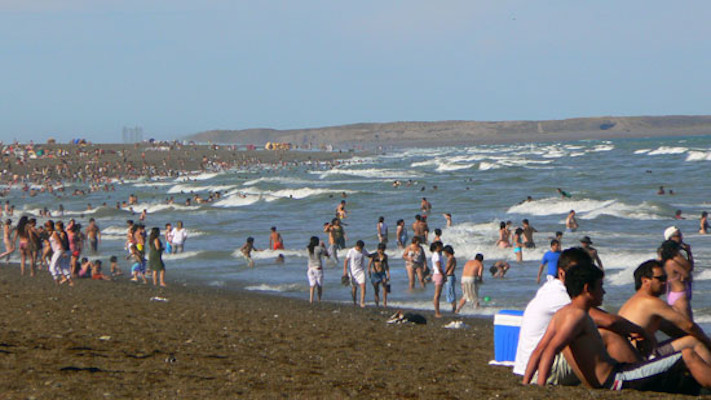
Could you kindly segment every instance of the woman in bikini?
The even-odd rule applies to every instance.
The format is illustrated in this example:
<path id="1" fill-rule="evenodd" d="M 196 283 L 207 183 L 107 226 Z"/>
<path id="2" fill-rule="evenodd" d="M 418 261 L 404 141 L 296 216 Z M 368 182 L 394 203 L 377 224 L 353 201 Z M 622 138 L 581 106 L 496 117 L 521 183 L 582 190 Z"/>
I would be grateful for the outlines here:
<path id="1" fill-rule="evenodd" d="M 379 304 L 379 290 L 381 283 L 383 286 L 383 306 L 387 308 L 387 297 L 390 287 L 389 283 L 390 279 L 390 274 L 388 262 L 388 258 L 385 252 L 386 247 L 385 243 L 380 243 L 377 248 L 377 251 L 371 255 L 368 267 L 368 274 L 374 289 L 374 300 L 377 307 Z"/>
<path id="2" fill-rule="evenodd" d="M 517 228 L 514 234 L 514 253 L 518 262 L 522 262 L 522 249 L 523 245 L 522 240 L 523 229 L 521 228 Z"/>
<path id="3" fill-rule="evenodd" d="M 680 253 L 680 244 L 672 240 L 667 240 L 662 245 L 660 249 L 661 260 L 668 277 L 667 284 L 667 303 L 680 313 L 693 320 L 691 307 L 690 303 L 692 295 L 692 267 L 688 260 L 683 257 Z"/>
<path id="4" fill-rule="evenodd" d="M 2 257 L 6 257 L 6 263 L 8 263 L 11 255 L 15 250 L 15 243 L 12 239 L 12 235 L 13 231 L 12 226 L 12 221 L 8 218 L 3 225 L 3 240 L 5 247 L 5 252 L 0 255 L 0 260 Z"/>
<path id="5" fill-rule="evenodd" d="M 410 245 L 405 250 L 402 257 L 406 263 L 406 269 L 408 277 L 410 290 L 414 289 L 415 283 L 415 276 L 416 274 L 422 289 L 425 287 L 424 274 L 424 270 L 426 266 L 426 259 L 423 248 L 420 246 L 418 237 L 413 237 Z"/>
<path id="6" fill-rule="evenodd" d="M 26 260 L 31 257 L 31 253 L 29 244 L 28 225 L 28 216 L 22 216 L 18 222 L 18 223 L 13 240 L 13 244 L 19 240 L 19 247 L 18 245 L 21 261 L 20 265 L 21 269 L 21 275 L 24 275 L 25 271 L 26 264 Z M 34 271 L 32 273 L 34 276 Z"/>
<path id="7" fill-rule="evenodd" d="M 701 214 L 700 221 L 700 226 L 699 233 L 702 234 L 707 234 L 709 229 L 708 217 L 708 213 L 704 210 Z"/>
<path id="8" fill-rule="evenodd" d="M 511 246 L 510 242 L 509 241 L 510 232 L 506 225 L 506 223 L 502 221 L 500 224 L 499 235 L 499 237 L 496 243 L 496 245 L 500 248 L 506 248 Z"/>

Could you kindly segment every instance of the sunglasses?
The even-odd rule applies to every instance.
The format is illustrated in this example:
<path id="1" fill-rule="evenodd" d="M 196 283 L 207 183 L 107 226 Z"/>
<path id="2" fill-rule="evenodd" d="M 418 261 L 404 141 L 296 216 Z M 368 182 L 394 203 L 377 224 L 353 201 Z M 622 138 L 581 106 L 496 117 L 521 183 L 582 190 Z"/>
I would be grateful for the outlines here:
<path id="1" fill-rule="evenodd" d="M 666 282 L 668 277 L 666 276 L 668 275 L 662 275 L 658 276 L 654 276 L 651 278 L 656 279 L 661 282 Z"/>

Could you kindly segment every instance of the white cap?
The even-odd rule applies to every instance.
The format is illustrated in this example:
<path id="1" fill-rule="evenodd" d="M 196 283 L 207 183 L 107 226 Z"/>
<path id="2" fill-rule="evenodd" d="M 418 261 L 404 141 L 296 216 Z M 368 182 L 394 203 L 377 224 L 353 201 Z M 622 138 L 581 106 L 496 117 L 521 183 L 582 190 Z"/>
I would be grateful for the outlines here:
<path id="1" fill-rule="evenodd" d="M 679 228 L 675 226 L 669 226 L 664 232 L 664 236 L 665 240 L 670 240 L 673 235 L 678 232 L 680 232 Z"/>

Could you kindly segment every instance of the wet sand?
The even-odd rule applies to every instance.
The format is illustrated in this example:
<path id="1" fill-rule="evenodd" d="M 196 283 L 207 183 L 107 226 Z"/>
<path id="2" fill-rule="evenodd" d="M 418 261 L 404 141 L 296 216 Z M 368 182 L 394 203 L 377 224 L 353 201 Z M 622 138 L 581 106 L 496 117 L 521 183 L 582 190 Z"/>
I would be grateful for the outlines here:
<path id="1" fill-rule="evenodd" d="M 305 301 L 202 286 L 185 280 L 169 270 L 168 289 L 133 283 L 122 277 L 114 282 L 79 280 L 75 287 L 56 287 L 45 270 L 35 278 L 21 277 L 17 266 L 0 266 L 0 296 L 3 306 L 0 334 L 0 398 L 160 398 L 365 398 L 422 399 L 475 398 L 497 399 L 602 398 L 662 399 L 670 395 L 627 391 L 620 393 L 576 387 L 523 387 L 507 367 L 490 367 L 487 362 L 493 358 L 493 331 L 491 319 L 464 319 L 469 329 L 447 330 L 442 326 L 455 319 L 451 315 L 437 321 L 426 311 L 427 325 L 389 325 L 385 322 L 394 311 L 375 308 L 358 309 L 348 304 L 324 303 L 312 306 Z M 325 287 L 325 292 L 349 289 L 340 287 Z M 166 298 L 167 302 L 149 300 L 155 296 Z"/>

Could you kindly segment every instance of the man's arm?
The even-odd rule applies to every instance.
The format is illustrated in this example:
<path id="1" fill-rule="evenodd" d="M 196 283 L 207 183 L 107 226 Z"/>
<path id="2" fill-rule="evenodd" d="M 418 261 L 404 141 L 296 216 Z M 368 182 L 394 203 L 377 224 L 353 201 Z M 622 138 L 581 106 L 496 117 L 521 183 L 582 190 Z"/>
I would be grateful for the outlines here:
<path id="1" fill-rule="evenodd" d="M 590 309 L 589 313 L 598 328 L 605 329 L 618 334 L 623 337 L 630 339 L 634 339 L 638 345 L 638 349 L 643 356 L 648 356 L 656 346 L 657 342 L 655 337 L 643 328 L 633 323 L 625 318 L 618 315 L 609 313 L 596 307 Z"/>
<path id="2" fill-rule="evenodd" d="M 547 263 L 542 263 L 539 268 L 536 281 L 538 285 L 539 283 L 540 285 L 540 281 L 543 270 L 546 264 Z"/>
<path id="3" fill-rule="evenodd" d="M 604 270 L 604 267 L 597 251 L 595 251 L 595 257 L 594 257 L 597 264 L 601 270 Z"/>
<path id="4" fill-rule="evenodd" d="M 551 321 L 543 337 L 530 357 L 523 380 L 523 384 L 529 384 L 534 373 L 538 369 L 538 379 L 537 384 L 541 386 L 545 385 L 556 355 L 572 342 L 582 329 L 582 317 L 585 313 L 566 313 L 558 325 L 558 318 L 562 315 L 558 312 Z"/>
<path id="5" fill-rule="evenodd" d="M 698 325 L 684 315 L 680 313 L 667 304 L 660 300 L 659 301 L 659 306 L 656 313 L 659 317 L 693 337 L 694 337 L 706 345 L 711 350 L 711 340 Z"/>

